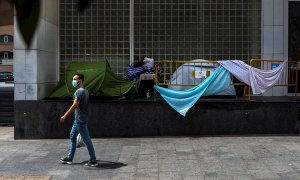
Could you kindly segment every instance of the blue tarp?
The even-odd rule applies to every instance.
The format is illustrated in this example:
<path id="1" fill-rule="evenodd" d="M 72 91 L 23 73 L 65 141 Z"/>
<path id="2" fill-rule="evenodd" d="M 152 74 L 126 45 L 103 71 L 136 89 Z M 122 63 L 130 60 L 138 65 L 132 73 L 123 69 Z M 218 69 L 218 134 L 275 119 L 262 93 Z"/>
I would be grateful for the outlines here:
<path id="1" fill-rule="evenodd" d="M 230 86 L 231 80 L 231 76 L 229 72 L 221 66 L 219 66 L 213 73 L 200 84 L 199 85 L 187 90 L 181 91 L 172 90 L 167 88 L 160 87 L 156 85 L 154 87 L 167 102 L 169 105 L 182 115 L 185 116 L 186 114 L 193 105 L 198 101 L 201 96 L 208 96 L 216 94 L 222 91 Z"/>

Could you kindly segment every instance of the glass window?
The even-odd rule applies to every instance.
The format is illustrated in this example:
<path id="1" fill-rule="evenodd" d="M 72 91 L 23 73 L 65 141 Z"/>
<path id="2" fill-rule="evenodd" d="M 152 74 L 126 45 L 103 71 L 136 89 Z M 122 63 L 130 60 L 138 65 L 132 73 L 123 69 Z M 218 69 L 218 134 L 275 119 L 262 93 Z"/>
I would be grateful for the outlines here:
<path id="1" fill-rule="evenodd" d="M 13 36 L 9 35 L 0 35 L 0 42 L 4 43 L 13 42 Z"/>
<path id="2" fill-rule="evenodd" d="M 129 30 L 130 25 L 129 24 L 130 16 L 129 12 L 130 6 L 129 1 L 120 0 L 108 1 L 99 0 L 91 1 L 92 5 L 87 7 L 87 8 L 80 16 L 77 11 L 77 0 L 60 0 L 60 10 L 67 11 L 67 13 L 60 13 L 61 24 L 59 29 L 60 33 L 60 44 L 66 44 L 66 46 L 60 46 L 60 52 L 66 52 L 69 56 L 60 55 L 61 71 L 59 72 L 64 72 L 65 64 L 70 61 L 81 61 L 100 60 L 107 59 L 113 69 L 121 64 L 127 65 L 129 64 L 130 46 L 123 40 L 129 40 L 130 35 Z M 116 72 L 120 77 L 124 77 L 126 68 L 120 68 L 125 71 L 120 71 L 120 69 Z M 68 34 L 68 38 L 63 38 Z M 78 54 L 79 51 L 80 57 Z"/>
<path id="3" fill-rule="evenodd" d="M 261 12 L 261 0 L 244 0 L 243 2 L 235 1 L 210 1 L 206 0 L 190 1 L 186 1 L 174 0 L 167 3 L 164 1 L 153 6 L 152 0 L 145 0 L 139 2 L 134 9 L 134 17 L 135 38 L 140 40 L 135 47 L 134 52 L 146 52 L 146 55 L 152 57 L 156 60 L 166 59 L 168 53 L 171 53 L 173 60 L 192 60 L 189 58 L 196 57 L 200 59 L 215 60 L 217 57 L 221 59 L 238 59 L 241 57 L 248 57 L 242 60 L 250 59 L 260 53 L 260 46 L 253 46 L 253 44 L 259 44 L 261 40 L 258 38 L 252 38 L 253 35 L 261 34 L 261 27 L 259 19 L 261 15 L 257 11 Z M 161 54 L 153 53 L 156 46 L 161 48 Z M 135 59 L 143 59 L 144 54 L 135 54 Z M 222 51 L 227 48 L 226 44 L 230 44 L 231 51 Z M 240 48 L 240 43 L 247 44 Z M 147 46 L 143 45 L 146 40 Z M 251 42 L 243 43 L 246 40 Z M 157 13 L 157 9 L 162 11 Z M 169 50 L 163 48 L 169 48 L 171 52 Z"/>
<path id="4" fill-rule="evenodd" d="M 4 52 L 4 59 L 8 59 L 8 52 Z"/>
<path id="5" fill-rule="evenodd" d="M 6 35 L 4 35 L 4 42 L 8 42 L 8 36 Z"/>
<path id="6" fill-rule="evenodd" d="M 261 0 L 225 0 L 221 1 L 215 0 L 135 0 L 133 5 L 134 9 L 134 26 L 133 39 L 134 49 L 130 51 L 130 1 L 120 0 L 107 1 L 99 0 L 91 1 L 92 5 L 87 7 L 86 11 L 81 14 L 77 13 L 77 0 L 60 0 L 60 43 L 65 46 L 60 46 L 60 54 L 61 72 L 64 72 L 65 64 L 76 59 L 76 61 L 102 60 L 104 58 L 108 60 L 112 68 L 117 70 L 116 74 L 122 77 L 127 73 L 126 68 L 130 62 L 130 52 L 134 53 L 133 56 L 135 61 L 142 60 L 145 56 L 152 57 L 156 60 L 160 60 L 172 58 L 174 60 L 190 60 L 194 58 L 211 60 L 222 59 L 237 59 L 246 60 L 251 59 L 261 53 L 261 15 Z M 78 53 L 77 49 L 82 52 L 80 56 L 74 52 Z M 120 63 L 124 66 L 120 68 Z M 96 48 L 97 52 L 92 51 Z"/>
<path id="7" fill-rule="evenodd" d="M 1 53 L 0 51 L 0 59 L 13 59 L 13 53 L 11 52 L 6 51 L 2 51 Z"/>

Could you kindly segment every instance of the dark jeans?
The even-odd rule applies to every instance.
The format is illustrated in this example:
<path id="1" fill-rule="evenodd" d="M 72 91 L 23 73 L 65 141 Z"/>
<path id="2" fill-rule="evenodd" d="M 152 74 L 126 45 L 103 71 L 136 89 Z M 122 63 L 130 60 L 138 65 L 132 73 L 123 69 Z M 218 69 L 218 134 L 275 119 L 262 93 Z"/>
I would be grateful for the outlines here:
<path id="1" fill-rule="evenodd" d="M 93 144 L 91 140 L 87 126 L 87 123 L 80 123 L 75 121 L 77 120 L 74 120 L 73 126 L 70 133 L 70 141 L 71 139 L 70 146 L 68 155 L 68 159 L 73 160 L 75 154 L 76 148 L 77 139 L 77 135 L 80 133 L 84 142 L 85 143 L 89 153 L 90 157 L 90 161 L 96 161 L 96 158 L 94 149 Z"/>

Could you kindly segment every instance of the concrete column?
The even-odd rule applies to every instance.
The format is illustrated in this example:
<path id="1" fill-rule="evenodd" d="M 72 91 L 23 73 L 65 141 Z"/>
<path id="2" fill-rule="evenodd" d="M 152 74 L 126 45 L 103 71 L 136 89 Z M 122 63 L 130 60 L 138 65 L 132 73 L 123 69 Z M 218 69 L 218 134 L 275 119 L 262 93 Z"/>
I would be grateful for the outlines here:
<path id="1" fill-rule="evenodd" d="M 15 87 L 15 100 L 38 100 L 47 96 L 56 85 L 59 76 L 58 47 L 58 0 L 41 0 L 41 11 L 38 24 L 30 47 L 26 46 L 18 28 L 17 23 L 14 24 L 14 65 Z M 16 23 L 16 16 L 14 15 L 14 19 Z"/>
<path id="2" fill-rule="evenodd" d="M 264 59 L 277 59 L 279 60 L 284 59 L 284 32 L 284 1 L 280 0 L 263 0 L 262 3 L 263 10 L 262 19 L 263 38 L 262 41 L 263 45 L 262 50 L 262 54 Z"/>
<path id="3" fill-rule="evenodd" d="M 281 60 L 287 59 L 287 53 L 284 46 L 286 41 L 285 30 L 285 1 L 279 0 L 262 0 L 262 59 L 266 59 Z M 263 94 L 266 96 L 281 96 L 287 94 L 287 87 L 275 87 Z"/>

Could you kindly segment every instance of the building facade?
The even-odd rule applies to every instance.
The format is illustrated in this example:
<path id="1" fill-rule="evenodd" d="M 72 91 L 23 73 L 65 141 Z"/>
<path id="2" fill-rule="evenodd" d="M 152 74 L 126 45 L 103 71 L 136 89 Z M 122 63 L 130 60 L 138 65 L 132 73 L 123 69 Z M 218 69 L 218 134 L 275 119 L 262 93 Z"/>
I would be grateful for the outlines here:
<path id="1" fill-rule="evenodd" d="M 1 2 L 0 0 L 0 17 L 4 17 L 6 18 L 1 18 L 0 23 L 0 72 L 13 72 L 13 28 L 14 25 L 13 20 L 13 7 L 9 2 L 9 1 L 2 0 Z"/>
<path id="2" fill-rule="evenodd" d="M 87 61 L 108 60 L 113 70 L 119 77 L 124 78 L 127 70 L 127 66 L 146 57 L 151 57 L 157 60 L 188 60 L 199 59 L 216 60 L 237 59 L 246 61 L 256 58 L 281 60 L 288 59 L 298 60 L 299 44 L 299 22 L 300 16 L 298 12 L 300 1 L 296 0 L 175 0 L 92 0 L 83 13 L 78 13 L 77 1 L 73 0 L 50 1 L 42 0 L 42 12 L 37 30 L 31 47 L 26 47 L 15 24 L 15 100 L 36 100 L 41 99 L 48 95 L 56 84 L 63 73 L 69 61 Z M 266 93 L 266 95 L 288 95 L 287 91 L 282 89 Z"/>

